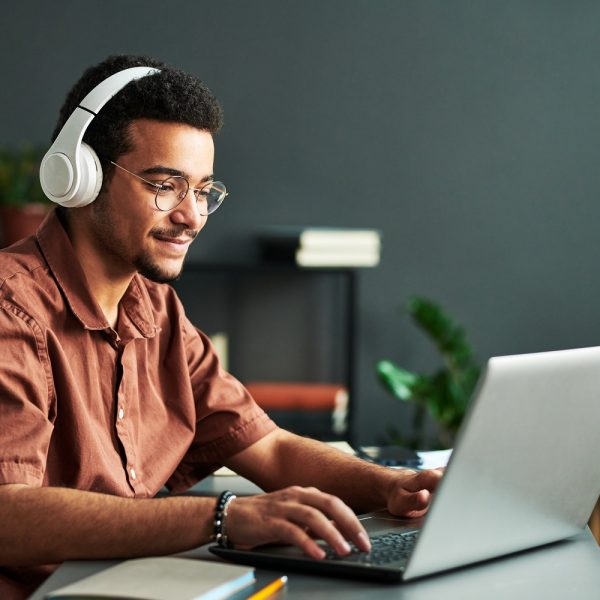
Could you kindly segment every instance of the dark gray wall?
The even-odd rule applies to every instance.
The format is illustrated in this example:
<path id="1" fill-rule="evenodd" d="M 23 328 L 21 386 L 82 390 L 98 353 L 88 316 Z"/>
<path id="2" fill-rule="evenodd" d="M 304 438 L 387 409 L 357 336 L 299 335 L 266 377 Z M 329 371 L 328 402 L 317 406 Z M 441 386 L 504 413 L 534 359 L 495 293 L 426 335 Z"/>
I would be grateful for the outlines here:
<path id="1" fill-rule="evenodd" d="M 415 369 L 433 369 L 437 359 L 428 344 L 396 310 L 406 297 L 417 292 L 439 300 L 464 323 L 480 357 L 597 344 L 600 340 L 600 283 L 597 276 L 600 170 L 600 145 L 597 134 L 600 91 L 600 4 L 593 1 L 498 0 L 493 2 L 315 0 L 102 2 L 18 2 L 3 14 L 0 41 L 2 74 L 2 143 L 47 140 L 64 93 L 85 67 L 111 53 L 130 52 L 151 54 L 203 77 L 220 98 L 226 112 L 226 127 L 218 139 L 216 172 L 228 182 L 233 193 L 192 250 L 193 257 L 241 256 L 252 249 L 252 233 L 263 226 L 280 223 L 378 227 L 385 236 L 382 265 L 364 272 L 361 283 L 360 328 L 361 333 L 359 416 L 361 441 L 374 441 L 390 421 L 401 427 L 411 414 L 382 393 L 372 375 L 373 362 L 385 355 Z"/>

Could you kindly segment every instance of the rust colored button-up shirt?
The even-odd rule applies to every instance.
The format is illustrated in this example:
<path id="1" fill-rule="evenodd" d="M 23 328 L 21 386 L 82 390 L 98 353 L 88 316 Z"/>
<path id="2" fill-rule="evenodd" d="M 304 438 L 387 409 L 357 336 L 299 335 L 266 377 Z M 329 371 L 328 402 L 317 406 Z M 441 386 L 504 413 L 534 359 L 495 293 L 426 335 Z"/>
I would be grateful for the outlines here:
<path id="1" fill-rule="evenodd" d="M 59 486 L 136 498 L 152 497 L 165 485 L 174 491 L 183 491 L 220 466 L 224 461 L 276 428 L 239 382 L 222 370 L 209 340 L 189 322 L 172 287 L 135 276 L 120 304 L 117 329 L 113 331 L 91 293 L 86 278 L 58 216 L 53 211 L 35 235 L 0 253 L 0 484 L 19 483 L 34 486 Z M 0 598 L 16 597 L 25 584 L 35 587 L 46 570 L 0 568 Z"/>

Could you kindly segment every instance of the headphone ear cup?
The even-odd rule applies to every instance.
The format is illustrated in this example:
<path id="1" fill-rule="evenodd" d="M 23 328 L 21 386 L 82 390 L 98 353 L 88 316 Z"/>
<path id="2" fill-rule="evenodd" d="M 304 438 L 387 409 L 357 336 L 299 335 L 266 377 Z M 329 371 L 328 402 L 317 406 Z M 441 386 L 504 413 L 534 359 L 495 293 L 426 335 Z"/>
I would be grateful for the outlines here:
<path id="1" fill-rule="evenodd" d="M 82 141 L 79 156 L 79 162 L 80 178 L 79 187 L 72 199 L 68 203 L 68 207 L 82 207 L 87 205 L 95 200 L 102 186 L 103 174 L 100 161 L 94 150 L 87 144 Z"/>
<path id="2" fill-rule="evenodd" d="M 46 154 L 41 162 L 39 175 L 41 187 L 46 195 L 50 200 L 59 204 L 63 204 L 65 196 L 70 199 L 69 193 L 72 189 L 75 177 L 75 173 L 71 162 L 65 154 L 61 152 L 54 152 L 52 147 Z"/>

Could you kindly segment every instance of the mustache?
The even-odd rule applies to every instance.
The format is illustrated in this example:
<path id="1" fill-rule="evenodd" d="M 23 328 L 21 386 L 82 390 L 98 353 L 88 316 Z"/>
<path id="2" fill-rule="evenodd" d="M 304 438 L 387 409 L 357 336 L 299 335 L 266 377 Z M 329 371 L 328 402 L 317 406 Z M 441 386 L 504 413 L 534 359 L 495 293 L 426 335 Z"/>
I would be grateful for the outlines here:
<path id="1" fill-rule="evenodd" d="M 182 237 L 182 234 L 191 240 L 195 239 L 199 232 L 199 230 L 189 229 L 185 227 L 163 228 L 156 227 L 150 230 L 150 234 L 154 235 L 158 235 L 167 237 L 176 238 Z"/>

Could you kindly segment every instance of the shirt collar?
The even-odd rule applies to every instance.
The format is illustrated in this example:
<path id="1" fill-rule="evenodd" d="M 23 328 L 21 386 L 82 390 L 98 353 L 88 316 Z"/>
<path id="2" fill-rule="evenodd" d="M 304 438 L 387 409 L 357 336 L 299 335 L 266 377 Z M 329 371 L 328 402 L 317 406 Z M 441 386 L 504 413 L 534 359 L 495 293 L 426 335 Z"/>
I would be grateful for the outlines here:
<path id="1" fill-rule="evenodd" d="M 108 321 L 91 292 L 83 270 L 77 258 L 69 237 L 55 210 L 52 210 L 37 231 L 36 236 L 41 250 L 52 273 L 63 293 L 72 312 L 87 330 L 102 330 L 110 328 Z M 154 319 L 150 298 L 142 277 L 137 273 L 132 280 L 120 303 L 124 311 L 143 337 L 154 337 L 157 330 Z"/>

